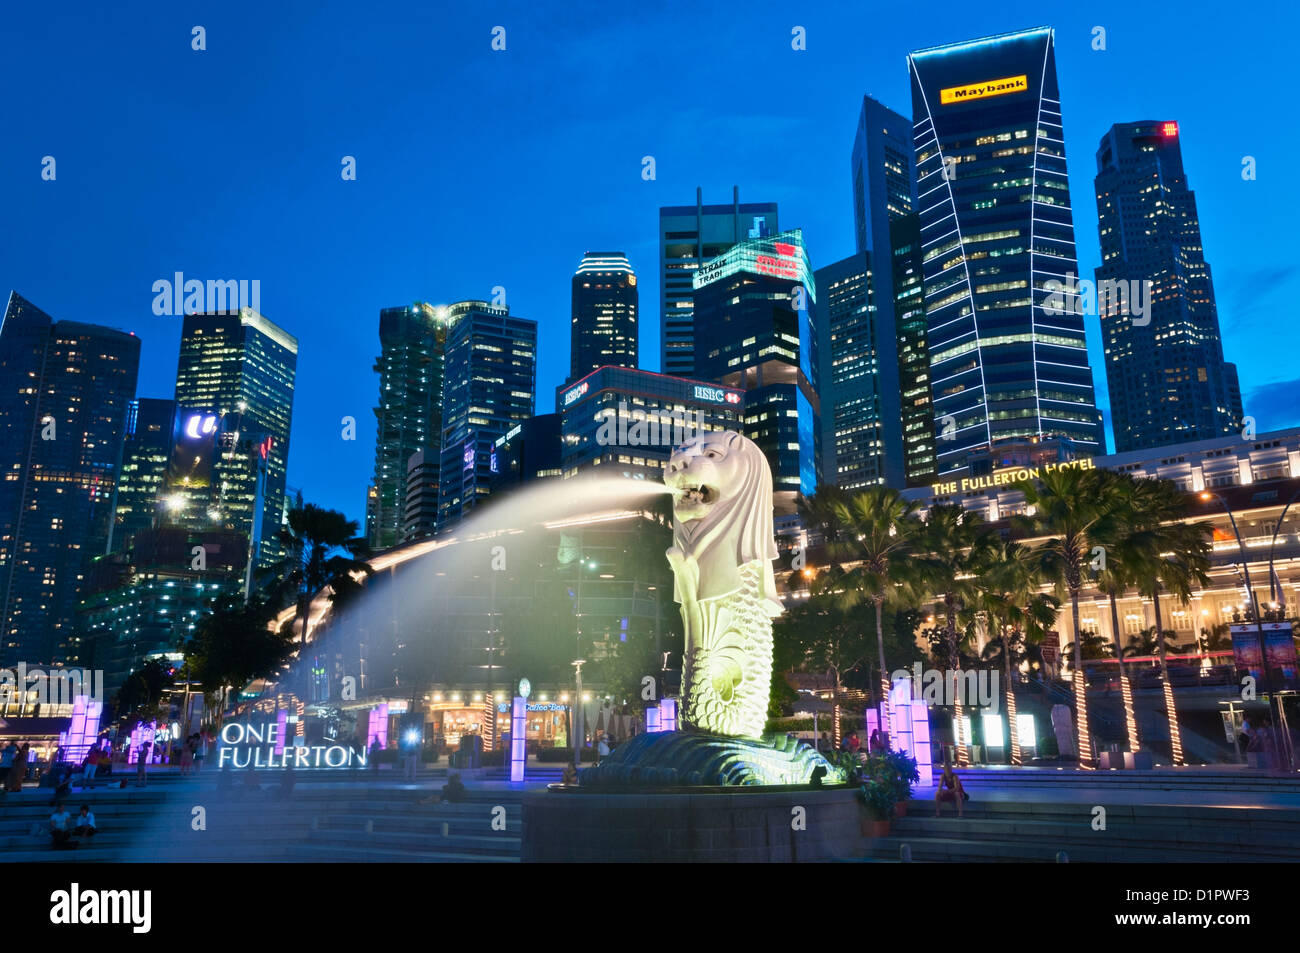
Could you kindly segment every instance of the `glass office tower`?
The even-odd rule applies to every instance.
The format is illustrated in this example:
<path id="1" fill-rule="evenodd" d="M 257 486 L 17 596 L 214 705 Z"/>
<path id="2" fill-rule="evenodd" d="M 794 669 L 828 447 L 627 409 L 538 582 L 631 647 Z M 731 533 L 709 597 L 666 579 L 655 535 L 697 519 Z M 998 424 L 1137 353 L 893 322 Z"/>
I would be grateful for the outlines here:
<path id="1" fill-rule="evenodd" d="M 176 438 L 177 408 L 173 399 L 142 398 L 129 402 L 122 465 L 115 499 L 113 536 L 109 547 L 110 551 L 124 551 L 129 547 L 132 535 L 155 525 Z"/>
<path id="2" fill-rule="evenodd" d="M 1216 437 L 1240 430 L 1242 411 L 1235 367 L 1225 363 L 1212 281 L 1202 242 L 1195 198 L 1184 174 L 1177 121 L 1146 121 L 1114 125 L 1102 139 L 1097 154 L 1096 196 L 1102 263 L 1095 271 L 1097 308 L 1101 318 L 1116 453 Z"/>
<path id="3" fill-rule="evenodd" d="M 382 349 L 373 369 L 379 374 L 379 397 L 374 411 L 377 423 L 374 474 L 367 498 L 366 531 L 370 547 L 377 550 L 395 546 L 406 538 L 406 497 L 409 462 L 414 453 L 426 452 L 421 463 L 438 460 L 442 429 L 442 398 L 448 309 L 420 302 L 409 306 L 380 310 L 379 335 Z M 423 490 L 437 495 L 437 466 L 420 470 Z"/>
<path id="4" fill-rule="evenodd" d="M 1052 281 L 1064 285 L 1077 269 L 1052 29 L 1039 28 L 914 52 L 909 58 L 913 100 L 918 199 L 924 266 L 924 290 L 939 477 L 987 464 L 1000 443 L 1058 442 L 1075 456 L 1103 453 L 1104 440 L 1096 407 L 1082 319 L 1071 307 L 1062 314 L 1051 314 Z"/>
<path id="5" fill-rule="evenodd" d="M 639 296 L 636 275 L 623 252 L 586 252 L 571 282 L 571 366 L 568 380 L 572 382 L 603 366 L 636 367 L 638 354 L 638 324 Z"/>
<path id="6" fill-rule="evenodd" d="M 702 264 L 715 258 L 743 240 L 775 235 L 779 229 L 776 203 L 740 203 L 738 187 L 733 187 L 733 203 L 726 205 L 703 205 L 702 190 L 698 188 L 694 206 L 662 207 L 659 215 L 661 292 L 660 309 L 661 331 L 661 369 L 664 373 L 689 378 L 698 377 L 695 366 L 695 331 L 693 274 Z"/>
<path id="7" fill-rule="evenodd" d="M 774 478 L 774 506 L 778 517 L 795 513 L 797 494 L 812 495 L 822 477 L 816 296 L 815 285 L 800 230 L 791 230 L 772 237 L 747 240 L 699 268 L 694 275 L 697 378 L 744 390 L 743 432 L 766 453 Z"/>
<path id="8" fill-rule="evenodd" d="M 174 466 L 168 485 L 186 486 L 186 492 L 172 494 L 170 522 L 191 527 L 205 522 L 244 534 L 250 540 L 254 567 L 259 569 L 284 558 L 279 536 L 284 516 L 285 488 L 298 347 L 297 339 L 249 307 L 236 312 L 194 314 L 184 317 L 175 395 L 182 422 L 177 446 L 193 443 L 197 448 L 214 440 L 210 471 L 186 473 L 187 465 Z"/>
<path id="9" fill-rule="evenodd" d="M 492 488 L 495 441 L 533 415 L 535 401 L 537 322 L 511 316 L 507 308 L 494 306 L 482 301 L 464 301 L 449 306 L 443 396 L 443 422 L 439 474 L 438 530 L 461 521 Z"/>
<path id="10" fill-rule="evenodd" d="M 79 322 L 57 321 L 16 293 L 11 293 L 0 329 L 0 505 L 0 665 L 71 663 L 82 656 L 76 614 L 91 559 L 106 552 L 112 529 L 113 501 L 120 473 L 127 413 L 136 385 L 141 342 L 133 334 Z"/>

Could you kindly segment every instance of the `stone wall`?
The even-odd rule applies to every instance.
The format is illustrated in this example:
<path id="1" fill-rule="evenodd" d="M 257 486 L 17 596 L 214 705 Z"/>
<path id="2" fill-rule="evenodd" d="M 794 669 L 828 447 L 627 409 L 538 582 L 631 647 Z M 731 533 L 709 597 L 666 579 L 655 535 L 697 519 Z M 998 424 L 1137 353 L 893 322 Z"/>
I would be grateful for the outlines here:
<path id="1" fill-rule="evenodd" d="M 823 861 L 864 856 L 866 844 L 860 828 L 861 810 L 853 788 L 822 790 L 803 787 L 753 789 L 734 789 L 709 793 L 694 790 L 662 793 L 600 793 L 576 791 L 533 791 L 523 797 L 523 861 L 775 862 Z"/>

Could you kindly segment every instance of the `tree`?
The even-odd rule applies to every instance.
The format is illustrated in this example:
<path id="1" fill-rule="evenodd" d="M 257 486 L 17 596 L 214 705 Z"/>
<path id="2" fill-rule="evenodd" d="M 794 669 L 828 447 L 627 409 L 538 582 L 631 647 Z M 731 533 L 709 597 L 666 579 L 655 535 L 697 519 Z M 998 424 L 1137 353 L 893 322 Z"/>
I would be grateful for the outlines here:
<path id="1" fill-rule="evenodd" d="M 281 532 L 282 542 L 293 555 L 290 577 L 297 591 L 295 619 L 295 629 L 301 642 L 306 642 L 306 616 L 311 599 L 332 580 L 353 572 L 370 573 L 370 566 L 354 554 L 366 551 L 364 540 L 356 538 L 359 525 L 340 512 L 309 503 L 291 509 L 288 514 L 288 529 Z M 353 555 L 341 556 L 334 552 L 342 548 Z"/>
<path id="2" fill-rule="evenodd" d="M 974 607 L 985 614 L 995 636 L 985 648 L 983 655 L 986 661 L 1000 660 L 1004 669 L 1006 708 L 1008 713 L 1012 764 L 1022 763 L 1012 668 L 1017 648 L 1027 641 L 1040 642 L 1055 622 L 1060 602 L 1055 597 L 1041 591 L 1044 579 L 1042 554 L 1028 546 L 995 538 L 977 552 L 982 563 L 974 567 L 976 592 Z"/>
<path id="3" fill-rule="evenodd" d="M 162 659 L 149 659 L 129 675 L 116 694 L 114 701 L 114 709 L 120 719 L 130 722 L 137 721 L 156 720 L 163 716 L 161 701 L 164 693 L 174 682 L 173 668 Z"/>
<path id="4" fill-rule="evenodd" d="M 1137 481 L 1128 513 L 1134 528 L 1130 537 L 1129 570 L 1140 594 L 1152 599 L 1154 608 L 1157 652 L 1159 659 L 1167 717 L 1169 722 L 1172 760 L 1177 766 L 1184 763 L 1180 732 L 1173 690 L 1169 679 L 1160 594 L 1166 590 L 1180 603 L 1187 604 L 1194 588 L 1208 586 L 1212 527 L 1209 522 L 1185 523 L 1188 512 L 1186 497 L 1173 482 L 1156 479 Z"/>
<path id="5" fill-rule="evenodd" d="M 818 580 L 817 592 L 835 592 L 846 611 L 865 602 L 874 605 L 877 650 L 880 669 L 880 700 L 887 717 L 889 682 L 889 671 L 885 655 L 883 618 L 886 604 L 898 603 L 916 579 L 915 561 L 922 525 L 917 515 L 918 504 L 905 500 L 896 489 L 874 486 L 853 494 L 847 499 L 836 499 L 828 506 L 832 517 L 823 525 L 835 531 L 828 539 L 829 550 L 835 557 L 853 562 L 852 568 L 844 572 L 837 566 Z"/>
<path id="6" fill-rule="evenodd" d="M 1133 513 L 1138 484 L 1132 475 L 1099 470 L 1108 485 L 1108 493 L 1115 515 L 1098 527 L 1097 536 L 1102 547 L 1102 558 L 1096 569 L 1097 589 L 1108 597 L 1112 626 L 1115 656 L 1118 661 L 1127 734 L 1131 750 L 1136 751 L 1141 747 L 1130 673 L 1124 663 L 1124 650 L 1120 640 L 1118 601 L 1136 582 L 1133 569 L 1140 556 L 1140 545 L 1134 535 Z"/>
<path id="7" fill-rule="evenodd" d="M 231 689 L 237 691 L 256 679 L 278 677 L 293 649 L 292 633 L 275 631 L 269 626 L 275 614 L 274 605 L 256 594 L 245 603 L 241 597 L 231 594 L 217 602 L 210 613 L 197 624 L 194 637 L 187 645 L 185 655 L 189 669 L 208 697 L 220 697 L 217 720 L 219 725 Z"/>
<path id="8" fill-rule="evenodd" d="M 925 556 L 917 563 L 922 578 L 943 606 L 947 654 L 955 670 L 960 670 L 961 660 L 958 633 L 958 613 L 977 601 L 979 591 L 975 581 L 978 569 L 988 564 L 994 539 L 980 516 L 958 504 L 939 504 L 929 508 L 920 535 Z M 968 764 L 966 742 L 960 735 L 964 707 L 958 696 L 954 708 L 954 733 L 958 766 Z"/>
<path id="9" fill-rule="evenodd" d="M 1071 603 L 1072 633 L 1080 633 L 1079 602 L 1089 569 L 1098 552 L 1104 553 L 1104 542 L 1113 531 L 1111 524 L 1116 512 L 1113 484 L 1096 469 L 1058 468 L 1043 472 L 1034 480 L 1023 480 L 1018 485 L 1024 493 L 1029 522 L 1035 533 L 1051 537 L 1043 547 L 1044 566 L 1059 595 L 1067 591 Z M 1073 643 L 1073 665 L 1072 682 L 1075 698 L 1078 754 L 1080 766 L 1092 766 L 1094 758 L 1088 723 L 1086 677 L 1082 663 L 1082 640 L 1076 637 Z"/>

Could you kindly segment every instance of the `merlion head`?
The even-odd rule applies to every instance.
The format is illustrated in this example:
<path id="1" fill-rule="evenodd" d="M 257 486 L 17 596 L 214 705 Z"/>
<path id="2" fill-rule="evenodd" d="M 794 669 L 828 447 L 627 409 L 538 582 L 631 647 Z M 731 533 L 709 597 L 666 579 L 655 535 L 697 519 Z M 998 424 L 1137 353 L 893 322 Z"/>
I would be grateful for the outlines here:
<path id="1" fill-rule="evenodd" d="M 739 566 L 759 560 L 764 566 L 764 597 L 780 611 L 771 565 L 777 554 L 773 536 L 773 487 L 770 467 L 764 454 L 754 442 L 735 431 L 708 432 L 688 440 L 673 451 L 665 469 L 664 482 L 673 492 L 674 526 L 674 547 L 687 557 L 692 557 L 699 563 L 699 599 L 720 598 L 740 588 Z"/>

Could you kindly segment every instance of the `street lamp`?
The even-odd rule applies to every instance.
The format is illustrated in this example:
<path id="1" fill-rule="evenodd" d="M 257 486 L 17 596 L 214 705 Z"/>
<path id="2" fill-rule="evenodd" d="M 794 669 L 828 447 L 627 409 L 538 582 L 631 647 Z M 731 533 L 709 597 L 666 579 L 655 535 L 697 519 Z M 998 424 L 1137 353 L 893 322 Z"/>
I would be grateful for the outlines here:
<path id="1" fill-rule="evenodd" d="M 1289 507 L 1300 497 L 1300 486 L 1298 486 L 1284 506 L 1271 538 L 1269 550 L 1269 568 L 1270 600 L 1277 602 L 1280 594 L 1275 586 L 1274 555 L 1274 549 L 1277 537 Z M 1285 598 L 1280 600 L 1285 606 Z"/>
<path id="2" fill-rule="evenodd" d="M 1259 606 L 1250 578 L 1247 553 L 1233 512 L 1224 497 L 1213 491 L 1205 490 L 1200 493 L 1200 500 L 1208 502 L 1212 497 L 1218 501 L 1228 516 L 1237 542 L 1241 558 L 1241 564 L 1248 595 L 1248 607 L 1254 618 L 1260 655 L 1260 661 L 1265 683 L 1265 691 L 1274 699 L 1278 709 L 1278 728 L 1282 742 L 1281 746 L 1287 757 L 1288 770 L 1292 770 L 1293 764 L 1289 734 L 1281 697 L 1273 688 L 1273 674 L 1268 664 Z M 1272 555 L 1270 546 L 1270 576 L 1272 571 Z"/>

